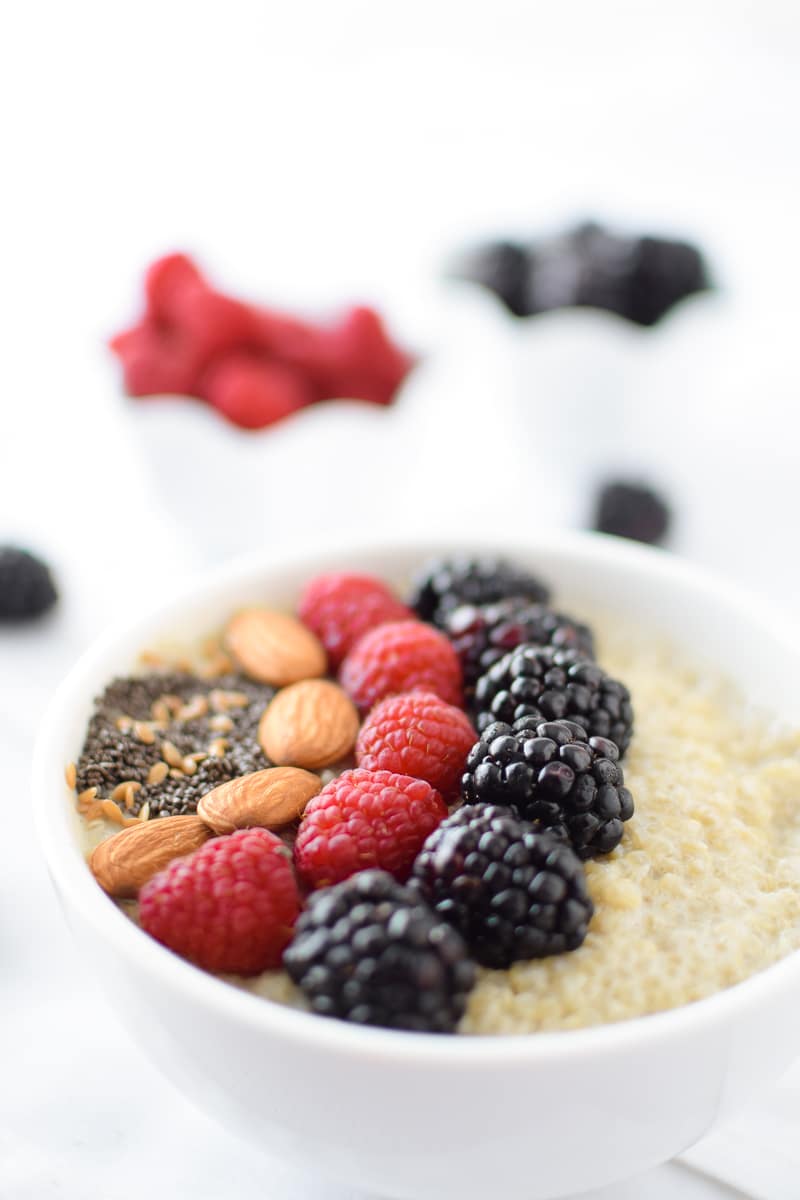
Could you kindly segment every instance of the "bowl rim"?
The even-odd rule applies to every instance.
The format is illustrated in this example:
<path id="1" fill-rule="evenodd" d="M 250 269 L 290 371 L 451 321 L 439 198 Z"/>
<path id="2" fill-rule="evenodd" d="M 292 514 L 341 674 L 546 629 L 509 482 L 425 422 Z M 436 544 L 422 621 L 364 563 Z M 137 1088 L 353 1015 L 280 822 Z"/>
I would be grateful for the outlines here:
<path id="1" fill-rule="evenodd" d="M 415 1065 L 439 1063 L 455 1068 L 482 1065 L 527 1068 L 539 1062 L 598 1053 L 611 1056 L 650 1040 L 668 1041 L 704 1031 L 758 1006 L 766 996 L 800 983 L 800 950 L 796 950 L 746 979 L 701 999 L 668 1010 L 580 1029 L 451 1037 L 352 1025 L 287 1006 L 236 986 L 185 961 L 145 934 L 96 884 L 66 820 L 57 824 L 49 816 L 65 765 L 56 752 L 64 716 L 76 702 L 86 706 L 86 677 L 138 629 L 163 624 L 164 629 L 201 595 L 208 596 L 237 584 L 243 588 L 255 577 L 307 569 L 311 572 L 334 569 L 337 562 L 397 554 L 423 561 L 445 553 L 526 558 L 539 553 L 598 566 L 617 564 L 650 573 L 710 598 L 767 632 L 800 661 L 800 632 L 762 598 L 664 550 L 601 534 L 561 531 L 520 541 L 440 536 L 428 539 L 393 539 L 384 545 L 373 540 L 332 540 L 281 553 L 277 561 L 264 551 L 240 556 L 199 574 L 138 615 L 112 624 L 81 655 L 53 695 L 41 723 L 33 757 L 32 784 L 35 827 L 51 878 L 63 904 L 75 907 L 84 919 L 138 970 L 161 980 L 188 1004 L 194 1004 L 251 1028 L 256 1033 L 328 1052 Z"/>

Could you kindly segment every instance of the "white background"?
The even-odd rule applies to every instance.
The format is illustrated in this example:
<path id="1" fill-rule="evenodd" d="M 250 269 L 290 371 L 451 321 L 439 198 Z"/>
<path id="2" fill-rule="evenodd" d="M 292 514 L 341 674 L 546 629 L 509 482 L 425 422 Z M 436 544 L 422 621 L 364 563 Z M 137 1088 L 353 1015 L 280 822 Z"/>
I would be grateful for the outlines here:
<path id="1" fill-rule="evenodd" d="M 4 1200 L 185 1195 L 345 1199 L 343 1193 L 286 1173 L 209 1124 L 159 1078 L 120 1028 L 74 954 L 38 857 L 27 812 L 27 763 L 41 706 L 76 654 L 107 621 L 159 595 L 189 569 L 242 544 L 278 547 L 320 523 L 383 538 L 389 529 L 585 521 L 591 479 L 619 468 L 643 471 L 667 487 L 679 512 L 674 548 L 729 573 L 792 614 L 797 594 L 798 278 L 800 19 L 793 3 L 420 3 L 141 3 L 8 4 L 0 8 L 0 314 L 1 330 L 0 538 L 33 542 L 56 564 L 64 597 L 60 613 L 42 628 L 0 635 L 4 831 L 0 846 L 0 1197 Z M 123 400 L 102 340 L 136 313 L 141 270 L 150 258 L 173 247 L 195 252 L 223 287 L 298 310 L 325 313 L 350 300 L 375 301 L 426 362 L 386 425 L 336 416 L 243 443 L 193 410 L 135 406 Z M 719 296 L 694 302 L 653 334 L 574 314 L 516 326 L 489 300 L 439 281 L 450 252 L 480 233 L 541 231 L 585 215 L 602 216 L 627 228 L 687 234 L 703 244 L 722 287 Z M 750 1196 L 796 1196 L 795 1169 L 779 1167 L 798 1102 L 790 1080 L 739 1130 L 734 1145 L 755 1144 L 750 1162 L 769 1158 L 778 1174 L 759 1186 L 740 1162 L 738 1178 Z M 731 1195 L 672 1165 L 602 1200 Z M 716 1164 L 734 1161 L 729 1146 L 716 1154 Z"/>

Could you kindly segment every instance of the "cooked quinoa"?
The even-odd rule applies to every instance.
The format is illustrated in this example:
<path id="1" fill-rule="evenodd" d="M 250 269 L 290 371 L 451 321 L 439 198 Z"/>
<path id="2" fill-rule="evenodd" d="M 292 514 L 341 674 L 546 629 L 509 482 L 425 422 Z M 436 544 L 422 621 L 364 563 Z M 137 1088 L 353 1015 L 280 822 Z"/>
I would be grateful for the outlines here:
<path id="1" fill-rule="evenodd" d="M 619 847 L 609 856 L 587 863 L 587 879 L 597 909 L 585 942 L 577 951 L 548 959 L 517 963 L 508 971 L 482 970 L 459 1030 L 469 1034 L 513 1034 L 585 1027 L 665 1010 L 716 992 L 766 967 L 800 945 L 800 733 L 789 733 L 746 709 L 721 677 L 714 679 L 684 663 L 672 647 L 626 627 L 623 634 L 601 627 L 599 660 L 613 677 L 624 680 L 632 692 L 636 721 L 634 736 L 623 766 L 637 807 Z M 303 1006 L 303 999 L 283 971 L 270 971 L 255 979 L 231 981 L 277 1002 Z M 87 832 L 86 846 L 98 839 Z"/>

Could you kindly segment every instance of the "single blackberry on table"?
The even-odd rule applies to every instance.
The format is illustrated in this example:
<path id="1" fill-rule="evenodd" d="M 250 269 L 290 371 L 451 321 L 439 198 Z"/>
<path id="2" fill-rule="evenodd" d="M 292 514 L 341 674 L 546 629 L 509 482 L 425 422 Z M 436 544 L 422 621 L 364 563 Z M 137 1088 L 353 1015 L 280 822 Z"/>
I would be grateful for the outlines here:
<path id="1" fill-rule="evenodd" d="M 441 626 L 450 611 L 462 604 L 482 605 L 514 596 L 525 597 L 532 602 L 546 604 L 549 598 L 549 587 L 529 572 L 501 558 L 472 559 L 460 557 L 428 563 L 413 582 L 409 603 L 422 620 Z"/>
<path id="2" fill-rule="evenodd" d="M 598 531 L 647 543 L 655 544 L 663 541 L 668 533 L 671 521 L 671 513 L 666 501 L 647 485 L 622 481 L 613 481 L 603 486 L 599 492 L 596 500 L 593 527 Z"/>
<path id="3" fill-rule="evenodd" d="M 470 752 L 462 780 L 462 793 L 466 802 L 513 806 L 524 819 L 564 834 L 582 859 L 612 851 L 623 837 L 623 825 L 634 813 L 633 797 L 625 786 L 616 743 L 601 737 L 588 737 L 581 726 L 569 721 L 545 721 L 530 715 L 510 725 L 499 722 L 490 725 Z"/>
<path id="4" fill-rule="evenodd" d="M 422 902 L 417 893 L 397 883 L 388 873 L 379 870 L 365 870 L 332 887 L 313 893 L 298 921 L 293 940 L 283 956 L 285 969 L 307 997 L 313 1012 L 358 1023 L 413 1031 L 452 1033 L 465 1010 L 468 994 L 475 980 L 475 969 L 461 935 Z"/>
<path id="5" fill-rule="evenodd" d="M 461 605 L 447 614 L 442 627 L 458 654 L 464 676 L 465 691 L 469 699 L 479 677 L 507 653 L 521 644 L 549 645 L 555 648 L 574 650 L 589 659 L 594 659 L 594 639 L 589 627 L 566 615 L 555 612 L 544 605 L 532 603 L 524 597 L 514 597 L 491 604 L 479 605 Z"/>
<path id="6" fill-rule="evenodd" d="M 587 887 L 583 865 L 571 847 L 548 831 L 541 831 L 508 808 L 484 804 L 464 805 L 449 817 L 428 838 L 414 865 L 412 881 L 437 914 L 450 922 L 462 934 L 477 961 L 489 967 L 506 968 L 516 961 L 553 955 L 576 949 L 584 940 L 594 909 Z"/>
<path id="7" fill-rule="evenodd" d="M 43 561 L 29 552 L 14 546 L 0 547 L 0 621 L 16 622 L 39 617 L 53 607 L 57 599 L 57 592 L 49 569 Z"/>
<path id="8" fill-rule="evenodd" d="M 532 716 L 547 720 L 569 720 L 582 726 L 590 737 L 603 737 L 615 742 L 622 758 L 629 745 L 633 726 L 633 710 L 629 691 L 625 685 L 609 677 L 600 666 L 572 651 L 522 644 L 495 663 L 476 683 L 473 704 L 479 733 L 496 721 L 510 724 L 523 717 Z"/>

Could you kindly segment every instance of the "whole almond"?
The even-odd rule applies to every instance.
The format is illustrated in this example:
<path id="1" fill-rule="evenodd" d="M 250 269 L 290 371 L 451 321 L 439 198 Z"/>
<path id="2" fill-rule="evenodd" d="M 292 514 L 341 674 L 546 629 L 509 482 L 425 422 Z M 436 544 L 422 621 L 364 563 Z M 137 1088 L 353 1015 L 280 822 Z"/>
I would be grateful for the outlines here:
<path id="1" fill-rule="evenodd" d="M 299 681 L 323 675 L 327 667 L 327 657 L 324 647 L 314 634 L 295 618 L 286 614 L 264 608 L 249 608 L 237 613 L 229 622 L 225 632 L 225 643 L 233 657 L 246 674 L 256 681 L 280 687 Z"/>
<path id="2" fill-rule="evenodd" d="M 257 826 L 276 830 L 299 818 L 309 800 L 321 790 L 322 782 L 317 774 L 291 767 L 273 767 L 233 779 L 220 785 L 201 798 L 198 805 L 198 815 L 216 832 L 222 834 L 229 833 L 236 829 Z"/>
<path id="3" fill-rule="evenodd" d="M 290 764 L 315 770 L 342 760 L 353 750 L 359 729 L 359 715 L 351 700 L 337 684 L 324 680 L 308 680 L 283 688 L 267 706 L 259 724 L 258 739 L 267 757 L 276 764 Z"/>
<path id="4" fill-rule="evenodd" d="M 135 897 L 141 886 L 175 858 L 184 857 L 200 847 L 211 835 L 211 830 L 199 817 L 191 815 L 155 819 L 129 827 L 98 844 L 91 855 L 89 865 L 98 883 L 110 895 L 121 898 Z"/>

